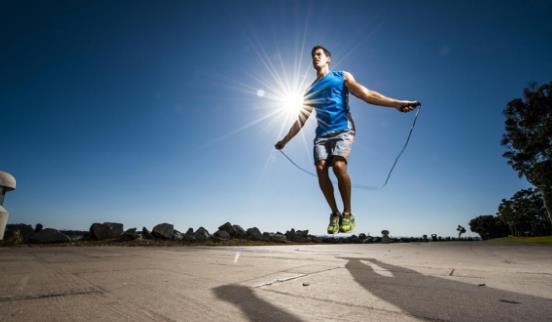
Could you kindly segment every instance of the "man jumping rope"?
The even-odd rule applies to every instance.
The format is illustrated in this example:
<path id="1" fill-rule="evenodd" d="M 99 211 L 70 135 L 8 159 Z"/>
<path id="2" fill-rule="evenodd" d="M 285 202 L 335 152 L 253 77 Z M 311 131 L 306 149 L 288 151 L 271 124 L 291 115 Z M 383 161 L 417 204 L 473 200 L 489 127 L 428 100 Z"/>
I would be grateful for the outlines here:
<path id="1" fill-rule="evenodd" d="M 376 105 L 394 108 L 401 112 L 409 112 L 413 110 L 420 104 L 416 101 L 408 101 L 389 98 L 375 91 L 368 89 L 356 81 L 351 73 L 344 71 L 331 71 L 329 67 L 331 60 L 331 52 L 324 47 L 317 45 L 311 51 L 313 65 L 317 75 L 316 79 L 306 91 L 304 105 L 299 114 L 297 121 L 293 124 L 285 137 L 274 145 L 276 149 L 281 150 L 303 127 L 313 110 L 316 110 L 317 123 L 316 136 L 314 142 L 314 159 L 320 188 L 331 210 L 330 221 L 326 231 L 330 234 L 334 234 L 338 232 L 349 232 L 355 228 L 355 220 L 351 208 L 351 180 L 347 170 L 347 159 L 351 150 L 355 134 L 355 127 L 349 111 L 348 96 L 349 92 L 368 103 Z M 333 187 L 328 172 L 331 165 L 338 181 L 338 186 L 343 204 L 343 214 L 339 211 L 335 200 Z"/>

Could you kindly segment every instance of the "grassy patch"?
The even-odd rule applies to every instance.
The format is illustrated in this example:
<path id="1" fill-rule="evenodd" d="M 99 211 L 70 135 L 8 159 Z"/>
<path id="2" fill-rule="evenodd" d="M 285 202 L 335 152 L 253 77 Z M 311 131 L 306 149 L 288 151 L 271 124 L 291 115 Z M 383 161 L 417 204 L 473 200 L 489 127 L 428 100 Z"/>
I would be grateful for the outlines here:
<path id="1" fill-rule="evenodd" d="M 488 241 L 495 242 L 518 243 L 525 243 L 546 244 L 552 244 L 552 236 L 542 236 L 538 237 L 507 237 L 492 239 Z"/>

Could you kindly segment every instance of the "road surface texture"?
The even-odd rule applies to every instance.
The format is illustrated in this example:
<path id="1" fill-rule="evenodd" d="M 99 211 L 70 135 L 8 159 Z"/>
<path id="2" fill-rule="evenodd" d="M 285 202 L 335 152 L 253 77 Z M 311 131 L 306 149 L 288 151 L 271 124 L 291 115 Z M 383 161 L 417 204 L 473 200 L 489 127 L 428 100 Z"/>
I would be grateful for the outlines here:
<path id="1" fill-rule="evenodd" d="M 431 243 L 306 245 L 224 247 L 189 246 L 185 247 L 28 247 L 0 248 L 0 321 L 314 321 L 552 321 L 552 248 L 548 245 L 511 245 L 480 242 L 429 242 Z"/>

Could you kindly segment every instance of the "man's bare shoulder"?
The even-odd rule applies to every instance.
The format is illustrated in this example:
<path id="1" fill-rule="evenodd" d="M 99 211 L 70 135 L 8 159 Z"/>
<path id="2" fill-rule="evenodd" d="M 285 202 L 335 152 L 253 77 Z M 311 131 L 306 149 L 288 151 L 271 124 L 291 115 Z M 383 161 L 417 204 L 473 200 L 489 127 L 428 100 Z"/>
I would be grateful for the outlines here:
<path id="1" fill-rule="evenodd" d="M 343 71 L 344 79 L 346 81 L 353 81 L 355 80 L 353 75 L 349 72 L 347 71 Z"/>

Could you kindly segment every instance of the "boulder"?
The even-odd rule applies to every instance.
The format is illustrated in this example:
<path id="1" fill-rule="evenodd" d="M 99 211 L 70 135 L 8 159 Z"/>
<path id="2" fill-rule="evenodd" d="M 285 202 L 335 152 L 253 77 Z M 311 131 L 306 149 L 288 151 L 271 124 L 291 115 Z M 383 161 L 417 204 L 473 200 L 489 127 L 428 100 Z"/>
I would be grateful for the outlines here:
<path id="1" fill-rule="evenodd" d="M 323 237 L 322 238 L 322 242 L 325 243 L 337 243 L 337 238 L 330 236 L 325 236 Z"/>
<path id="2" fill-rule="evenodd" d="M 122 241 L 130 241 L 138 239 L 141 236 L 135 231 L 138 229 L 134 228 L 132 228 L 127 230 L 118 238 Z"/>
<path id="3" fill-rule="evenodd" d="M 288 231 L 287 230 L 285 234 L 288 240 L 293 241 L 295 240 L 296 234 L 295 229 L 292 228 L 292 229 Z"/>
<path id="4" fill-rule="evenodd" d="M 172 224 L 166 223 L 162 223 L 155 226 L 152 231 L 152 235 L 157 238 L 164 239 L 173 239 L 174 235 L 174 227 Z"/>
<path id="5" fill-rule="evenodd" d="M 155 238 L 153 236 L 146 227 L 143 227 L 142 232 L 142 238 L 144 239 L 148 239 L 150 240 Z"/>
<path id="6" fill-rule="evenodd" d="M 106 222 L 102 223 L 107 226 L 115 237 L 116 237 L 120 236 L 123 232 L 124 231 L 122 223 Z"/>
<path id="7" fill-rule="evenodd" d="M 60 230 L 60 232 L 66 235 L 73 241 L 83 240 L 88 234 L 90 233 L 86 231 L 68 230 Z"/>
<path id="8" fill-rule="evenodd" d="M 353 235 L 350 236 L 346 238 L 346 242 L 351 243 L 361 243 L 362 241 L 359 237 L 353 234 Z"/>
<path id="9" fill-rule="evenodd" d="M 311 235 L 309 239 L 314 243 L 322 243 L 323 241 L 323 237 Z"/>
<path id="10" fill-rule="evenodd" d="M 185 234 L 183 236 L 183 240 L 188 241 L 193 241 L 195 240 L 195 236 L 194 233 L 193 228 L 189 228 Z"/>
<path id="11" fill-rule="evenodd" d="M 59 231 L 51 228 L 47 228 L 37 232 L 30 236 L 29 241 L 33 243 L 52 243 L 67 242 L 72 240 L 68 236 Z"/>
<path id="12" fill-rule="evenodd" d="M 184 234 L 183 234 L 179 231 L 175 229 L 174 228 L 173 234 L 173 238 L 171 239 L 178 240 L 183 240 L 184 238 Z"/>
<path id="13" fill-rule="evenodd" d="M 266 241 L 283 243 L 288 242 L 286 235 L 282 234 L 283 233 L 278 233 L 264 232 L 262 235 L 262 239 Z"/>
<path id="14" fill-rule="evenodd" d="M 218 227 L 218 231 L 226 231 L 230 236 L 234 236 L 235 234 L 234 228 L 232 224 L 230 222 L 226 222 L 226 223 Z"/>
<path id="15" fill-rule="evenodd" d="M 247 229 L 246 234 L 247 234 L 247 238 L 253 240 L 262 240 L 262 235 L 260 231 L 257 227 L 254 227 Z"/>
<path id="16" fill-rule="evenodd" d="M 205 228 L 201 227 L 197 229 L 198 230 L 194 233 L 194 237 L 195 241 L 202 242 L 208 241 L 211 236 L 207 230 Z"/>
<path id="17" fill-rule="evenodd" d="M 296 230 L 292 228 L 292 229 L 286 232 L 285 234 L 288 240 L 296 242 L 305 242 L 309 241 L 308 234 L 309 230 L 300 230 L 294 231 Z"/>
<path id="18" fill-rule="evenodd" d="M 111 239 L 119 237 L 123 232 L 123 224 L 117 223 L 110 223 L 106 222 L 102 224 L 96 223 L 92 224 L 89 230 L 90 234 L 90 237 L 94 239 L 99 240 Z"/>
<path id="19" fill-rule="evenodd" d="M 222 241 L 226 241 L 231 239 L 231 235 L 226 230 L 220 229 L 218 231 L 214 233 L 213 238 L 214 236 L 215 240 Z"/>
<path id="20" fill-rule="evenodd" d="M 247 234 L 245 230 L 239 225 L 233 225 L 234 234 L 233 237 L 241 239 L 245 239 L 247 236 Z"/>
<path id="21" fill-rule="evenodd" d="M 33 235 L 35 232 L 31 225 L 23 224 L 7 224 L 5 230 L 5 232 L 4 239 L 8 240 L 11 236 L 15 234 L 16 231 L 19 231 L 19 235 L 16 239 L 20 240 L 19 239 L 23 242 L 28 242 L 31 235 Z"/>

